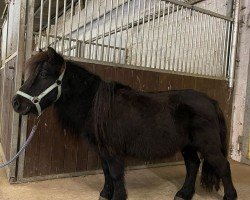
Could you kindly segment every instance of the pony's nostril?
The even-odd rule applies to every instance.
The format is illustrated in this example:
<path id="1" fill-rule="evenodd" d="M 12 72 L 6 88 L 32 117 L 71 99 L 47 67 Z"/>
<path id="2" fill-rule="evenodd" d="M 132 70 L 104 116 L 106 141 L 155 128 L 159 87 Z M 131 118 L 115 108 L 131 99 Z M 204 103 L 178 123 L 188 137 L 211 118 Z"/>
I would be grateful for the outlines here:
<path id="1" fill-rule="evenodd" d="M 16 110 L 20 108 L 20 104 L 18 100 L 16 99 L 14 99 L 13 102 L 13 106 Z"/>

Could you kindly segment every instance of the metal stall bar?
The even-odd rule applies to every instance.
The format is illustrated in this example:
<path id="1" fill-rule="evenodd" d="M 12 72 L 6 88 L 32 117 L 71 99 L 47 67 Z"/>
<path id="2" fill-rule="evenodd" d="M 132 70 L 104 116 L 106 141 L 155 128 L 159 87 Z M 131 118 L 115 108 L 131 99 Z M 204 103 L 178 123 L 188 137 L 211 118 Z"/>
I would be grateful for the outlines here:
<path id="1" fill-rule="evenodd" d="M 66 8 L 67 0 L 64 0 L 63 15 L 63 25 L 62 40 L 62 47 L 61 51 L 63 55 L 64 54 L 65 46 L 64 48 L 65 44 L 64 42 L 65 36 L 65 28 L 66 14 Z"/>
<path id="2" fill-rule="evenodd" d="M 55 20 L 55 24 L 54 39 L 54 49 L 57 49 L 57 30 L 58 26 L 57 28 L 58 24 L 58 16 L 59 4 L 59 0 L 56 0 L 56 11 Z"/>
<path id="3" fill-rule="evenodd" d="M 233 88 L 234 82 L 234 76 L 236 60 L 237 41 L 238 37 L 239 21 L 240 4 L 240 0 L 236 0 L 235 3 L 235 13 L 234 22 L 233 33 L 232 44 L 232 48 L 230 60 L 229 77 L 229 87 L 232 88 Z"/>
<path id="4" fill-rule="evenodd" d="M 99 35 L 100 21 L 100 0 L 98 0 L 98 17 L 97 22 L 98 20 L 97 25 L 97 31 L 96 35 L 98 36 Z M 96 38 L 95 48 L 95 52 L 94 59 L 97 60 L 97 55 L 98 57 L 97 53 L 98 55 L 98 40 L 100 39 Z"/>
<path id="5" fill-rule="evenodd" d="M 77 29 L 76 42 L 76 46 L 75 57 L 79 56 L 79 33 L 80 19 L 81 5 L 81 0 L 78 0 L 78 13 L 77 17 L 78 15 L 77 20 Z"/>
<path id="6" fill-rule="evenodd" d="M 49 45 L 49 38 L 50 30 L 51 26 L 50 28 L 51 18 L 51 0 L 49 0 L 48 13 L 48 21 L 47 30 L 46 43 L 46 47 L 50 46 Z"/>
<path id="7" fill-rule="evenodd" d="M 101 1 L 97 0 L 98 7 L 95 6 L 94 0 L 85 0 L 84 22 L 80 23 L 80 0 L 72 0 L 68 7 L 66 4 L 68 0 L 64 0 L 64 7 L 62 17 L 58 12 L 59 0 L 57 0 L 56 5 L 55 20 L 55 25 L 53 43 L 54 47 L 57 47 L 58 41 L 62 43 L 62 52 L 66 51 L 68 56 L 72 56 L 71 51 L 74 56 L 79 56 L 90 59 L 118 63 L 124 63 L 123 55 L 126 56 L 126 63 L 142 67 L 159 68 L 172 71 L 212 76 L 222 77 L 219 54 L 223 46 L 221 39 L 221 32 L 223 24 L 217 22 L 231 22 L 232 18 L 190 5 L 186 3 L 173 0 L 164 0 L 166 1 L 155 0 L 141 1 L 129 0 L 131 1 L 119 0 L 112 0 L 110 5 L 108 5 L 108 0 L 103 0 L 104 7 L 101 7 Z M 58 17 L 63 19 L 62 39 L 57 36 L 58 28 L 57 29 Z M 50 21 L 48 17 L 46 44 L 49 45 Z M 42 23 L 40 23 L 39 36 L 38 41 L 41 47 L 41 39 L 43 39 L 42 28 Z M 218 31 L 210 32 L 214 22 L 218 23 Z M 66 20 L 65 11 L 70 8 L 70 19 Z M 74 4 L 78 1 L 78 12 L 74 12 Z M 217 63 L 217 68 L 212 70 L 213 61 Z M 71 29 L 65 33 L 65 26 Z M 87 44 L 87 51 L 84 49 Z M 78 18 L 78 22 L 73 21 Z M 204 49 L 206 45 L 209 49 Z M 212 51 L 215 52 L 213 57 Z M 65 49 L 65 43 L 67 44 Z"/>
<path id="8" fill-rule="evenodd" d="M 105 0 L 104 11 L 103 25 L 102 40 L 101 51 L 100 60 L 103 61 L 104 55 L 104 43 L 105 35 L 104 37 L 105 33 L 106 23 L 106 19 L 107 5 L 107 0 Z"/>
<path id="9" fill-rule="evenodd" d="M 82 47 L 82 49 L 81 47 L 82 51 L 82 55 L 84 59 L 85 57 L 85 45 L 86 31 L 87 16 L 88 12 L 87 14 L 88 2 L 88 0 L 85 0 L 85 7 L 84 16 L 84 20 L 83 27 L 84 25 L 83 30 L 84 28 L 83 33 L 83 37 L 82 42 L 83 40 Z"/>
<path id="10" fill-rule="evenodd" d="M 72 31 L 73 23 L 73 14 L 74 4 L 74 0 L 71 0 L 71 4 L 70 17 L 70 30 L 68 44 L 69 44 L 68 51 L 68 56 L 71 56 L 71 52 L 72 50 L 71 51 L 72 47 L 71 49 L 72 37 L 72 33 L 73 29 Z"/>
<path id="11" fill-rule="evenodd" d="M 39 32 L 39 36 L 38 45 L 38 49 L 42 48 L 41 47 L 42 32 L 42 28 L 43 18 L 43 0 L 41 0 L 40 5 L 40 17 Z"/>

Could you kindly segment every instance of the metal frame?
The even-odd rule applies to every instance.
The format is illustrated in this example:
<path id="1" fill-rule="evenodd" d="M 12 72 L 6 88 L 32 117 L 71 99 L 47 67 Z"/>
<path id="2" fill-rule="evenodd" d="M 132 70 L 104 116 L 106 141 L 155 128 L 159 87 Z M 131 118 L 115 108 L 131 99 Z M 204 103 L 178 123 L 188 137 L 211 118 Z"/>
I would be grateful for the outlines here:
<path id="1" fill-rule="evenodd" d="M 40 24 L 38 40 L 38 48 L 45 48 L 50 45 L 56 47 L 57 43 L 62 43 L 61 53 L 68 56 L 74 56 L 106 62 L 134 65 L 143 67 L 160 68 L 177 72 L 184 72 L 189 74 L 204 75 L 214 77 L 227 77 L 229 74 L 222 73 L 226 67 L 227 63 L 219 62 L 219 54 L 223 57 L 227 58 L 228 52 L 224 50 L 229 46 L 229 38 L 224 41 L 219 38 L 224 38 L 228 28 L 225 23 L 231 24 L 233 20 L 231 17 L 222 15 L 185 3 L 175 0 L 151 0 L 139 1 L 129 0 L 127 1 L 111 0 L 111 7 L 107 7 L 107 2 L 101 12 L 99 5 L 95 10 L 94 1 L 100 5 L 100 0 L 85 0 L 86 6 L 83 12 L 84 16 L 84 23 L 80 25 L 79 21 L 80 17 L 80 8 L 74 17 L 73 14 L 74 0 L 68 5 L 64 4 L 62 19 L 62 36 L 57 35 L 57 28 L 58 20 L 56 20 L 56 27 L 54 33 L 50 32 L 51 0 L 47 0 L 49 5 L 47 24 L 44 28 L 41 23 L 44 20 L 40 18 Z M 160 34 L 160 31 L 171 32 L 167 39 L 164 38 L 164 34 Z M 43 1 L 41 1 L 40 17 L 44 16 Z M 67 6 L 70 17 L 67 22 L 65 17 L 66 8 Z M 58 12 L 58 1 L 56 1 L 56 16 Z M 46 29 L 46 38 L 42 33 L 42 29 Z M 49 43 L 50 39 L 50 35 L 54 38 L 53 42 Z M 201 35 L 208 31 L 210 32 L 204 37 Z M 214 31 L 212 29 L 215 25 L 218 30 Z M 164 25 L 166 17 L 168 26 Z M 207 43 L 208 45 L 200 47 L 201 45 Z M 68 44 L 65 50 L 64 44 Z M 192 27 L 186 28 L 187 24 Z M 163 41 L 167 43 L 161 43 L 158 41 Z M 77 23 L 72 22 L 78 19 Z M 82 47 L 79 52 L 79 45 Z M 203 66 L 200 64 L 206 62 Z M 133 8 L 132 13 L 129 11 Z M 189 55 L 185 54 L 190 51 Z M 208 50 L 208 54 L 204 53 Z M 205 19 L 204 23 L 202 19 Z M 197 35 L 197 37 L 192 36 Z"/>
<path id="2" fill-rule="evenodd" d="M 234 25 L 232 38 L 232 42 L 231 55 L 230 60 L 229 77 L 229 87 L 232 88 L 233 88 L 234 77 L 235 67 L 236 59 L 237 41 L 238 37 L 239 21 L 240 4 L 240 0 L 236 0 L 235 3 L 235 12 Z"/>

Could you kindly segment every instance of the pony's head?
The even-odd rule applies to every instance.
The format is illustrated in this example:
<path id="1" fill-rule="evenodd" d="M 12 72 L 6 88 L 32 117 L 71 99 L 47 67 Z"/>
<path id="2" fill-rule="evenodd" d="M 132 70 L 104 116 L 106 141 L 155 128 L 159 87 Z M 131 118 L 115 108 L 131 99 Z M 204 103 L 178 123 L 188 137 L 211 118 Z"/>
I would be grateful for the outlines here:
<path id="1" fill-rule="evenodd" d="M 28 60 L 25 66 L 25 71 L 28 78 L 17 92 L 15 96 L 13 97 L 12 102 L 13 107 L 16 112 L 23 115 L 30 114 L 35 114 L 40 115 L 42 110 L 53 104 L 60 97 L 61 93 L 61 85 L 66 65 L 64 60 L 62 56 L 57 53 L 54 49 L 49 47 L 47 51 L 41 51 L 37 54 Z"/>

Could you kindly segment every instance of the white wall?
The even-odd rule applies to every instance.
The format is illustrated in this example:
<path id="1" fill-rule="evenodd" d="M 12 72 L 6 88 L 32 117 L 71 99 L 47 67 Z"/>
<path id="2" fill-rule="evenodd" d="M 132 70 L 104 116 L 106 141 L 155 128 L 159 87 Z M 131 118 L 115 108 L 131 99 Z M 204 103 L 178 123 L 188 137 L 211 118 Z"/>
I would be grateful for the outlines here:
<path id="1" fill-rule="evenodd" d="M 250 1 L 244 0 L 242 2 L 242 7 L 245 7 L 245 9 L 241 9 L 241 15 L 240 19 L 241 19 L 239 39 L 238 48 L 238 60 L 235 75 L 235 83 L 233 104 L 232 121 L 232 128 L 231 132 L 232 136 L 232 158 L 237 161 L 241 161 L 250 164 L 248 157 L 249 145 L 250 123 L 250 62 L 250 28 L 249 21 L 248 17 L 250 13 Z"/>

